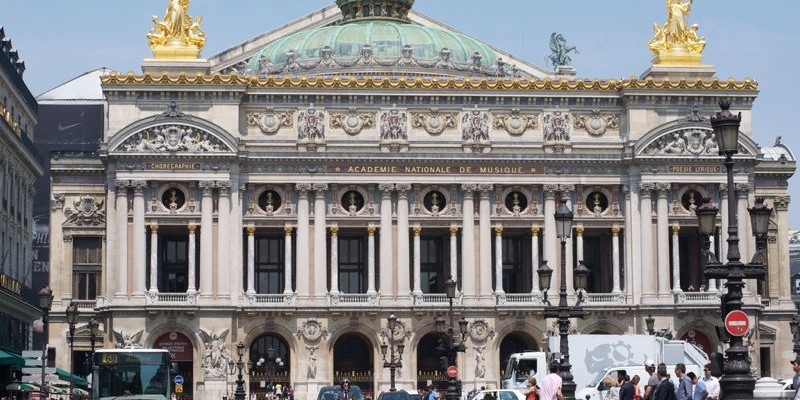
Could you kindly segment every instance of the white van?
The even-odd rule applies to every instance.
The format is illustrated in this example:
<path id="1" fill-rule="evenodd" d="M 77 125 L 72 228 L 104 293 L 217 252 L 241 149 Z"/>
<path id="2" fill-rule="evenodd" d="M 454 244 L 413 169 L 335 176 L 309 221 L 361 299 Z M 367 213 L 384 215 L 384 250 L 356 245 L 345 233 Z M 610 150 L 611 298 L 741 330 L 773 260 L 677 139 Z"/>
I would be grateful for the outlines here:
<path id="1" fill-rule="evenodd" d="M 604 399 L 607 389 L 603 382 L 606 376 L 611 376 L 618 380 L 623 374 L 627 374 L 631 380 L 635 375 L 639 375 L 640 381 L 638 385 L 641 394 L 644 395 L 646 385 L 650 377 L 643 365 L 639 366 L 617 367 L 607 368 L 597 374 L 587 386 L 576 388 L 576 400 L 600 400 Z M 702 365 L 686 365 L 686 372 L 693 372 L 698 376 L 702 376 Z M 670 378 L 677 387 L 678 381 L 677 377 L 674 373 L 675 365 L 667 365 L 667 370 L 670 375 Z"/>

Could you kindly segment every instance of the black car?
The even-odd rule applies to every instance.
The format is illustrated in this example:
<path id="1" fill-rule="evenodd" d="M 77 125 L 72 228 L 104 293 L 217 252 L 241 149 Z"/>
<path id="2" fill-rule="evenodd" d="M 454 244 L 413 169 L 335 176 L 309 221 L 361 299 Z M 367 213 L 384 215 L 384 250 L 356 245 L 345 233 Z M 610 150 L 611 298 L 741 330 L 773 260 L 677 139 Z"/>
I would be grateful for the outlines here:
<path id="1" fill-rule="evenodd" d="M 414 400 L 408 392 L 404 390 L 397 390 L 395 391 L 381 392 L 376 400 Z M 415 393 L 414 395 L 419 399 L 419 395 Z"/>
<path id="2" fill-rule="evenodd" d="M 342 390 L 340 386 L 336 385 L 330 385 L 328 386 L 323 386 L 320 390 L 317 400 L 336 400 L 339 394 Z M 363 392 L 358 385 L 350 385 L 350 391 L 352 392 L 352 396 L 354 400 L 364 400 L 365 398 Z"/>

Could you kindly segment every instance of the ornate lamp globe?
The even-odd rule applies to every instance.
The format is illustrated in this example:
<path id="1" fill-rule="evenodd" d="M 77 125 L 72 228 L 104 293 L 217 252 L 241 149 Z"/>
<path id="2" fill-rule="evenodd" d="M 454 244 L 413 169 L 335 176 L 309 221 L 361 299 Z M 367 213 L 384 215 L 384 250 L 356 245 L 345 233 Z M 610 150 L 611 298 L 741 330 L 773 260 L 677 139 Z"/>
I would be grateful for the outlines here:
<path id="1" fill-rule="evenodd" d="M 705 202 L 695 210 L 698 221 L 698 228 L 702 234 L 708 236 L 714 234 L 716 227 L 716 219 L 718 210 L 709 199 L 705 199 Z"/>
<path id="2" fill-rule="evenodd" d="M 244 350 L 245 346 L 243 342 L 239 342 L 236 346 L 237 355 L 240 359 L 241 358 L 244 356 Z"/>
<path id="3" fill-rule="evenodd" d="M 591 271 L 585 266 L 583 261 L 581 260 L 578 266 L 574 271 L 575 283 L 576 289 L 581 290 L 585 290 L 588 285 L 588 277 Z"/>
<path id="4" fill-rule="evenodd" d="M 39 308 L 45 313 L 49 311 L 51 307 L 52 303 L 52 297 L 53 299 L 52 291 L 48 285 L 42 288 L 39 292 L 38 297 Z"/>
<path id="5" fill-rule="evenodd" d="M 753 235 L 759 237 L 766 235 L 769 227 L 769 220 L 773 209 L 768 208 L 764 203 L 764 198 L 756 198 L 755 205 L 748 209 L 750 216 Z"/>
<path id="6" fill-rule="evenodd" d="M 537 271 L 539 280 L 539 285 L 540 291 L 544 292 L 550 289 L 551 282 L 553 270 L 548 266 L 546 261 L 543 261 L 540 267 Z"/>
<path id="7" fill-rule="evenodd" d="M 729 111 L 731 103 L 730 100 L 721 100 L 719 104 L 722 110 L 715 115 L 711 117 L 711 122 L 713 130 L 719 149 L 719 155 L 731 156 L 738 152 L 738 137 L 741 120 L 741 113 L 735 115 Z"/>
<path id="8" fill-rule="evenodd" d="M 452 277 L 447 280 L 445 284 L 446 288 L 446 294 L 448 299 L 452 299 L 455 298 L 456 282 L 455 282 L 452 278 Z"/>
<path id="9" fill-rule="evenodd" d="M 572 224 L 574 215 L 567 205 L 567 199 L 562 197 L 560 206 L 555 214 L 557 237 L 564 239 L 571 237 Z"/>
<path id="10" fill-rule="evenodd" d="M 94 318 L 96 317 L 92 317 L 88 323 L 88 327 L 90 332 L 91 337 L 95 337 L 99 336 L 99 322 Z"/>
<path id="11" fill-rule="evenodd" d="M 645 320 L 646 328 L 648 333 L 652 332 L 654 331 L 654 327 L 655 319 L 651 316 L 653 315 L 648 315 L 647 319 L 646 317 Z"/>
<path id="12" fill-rule="evenodd" d="M 78 320 L 79 311 L 76 303 L 73 302 L 69 304 L 69 305 L 66 309 L 66 315 L 67 321 L 69 325 L 73 325 L 77 324 Z"/>

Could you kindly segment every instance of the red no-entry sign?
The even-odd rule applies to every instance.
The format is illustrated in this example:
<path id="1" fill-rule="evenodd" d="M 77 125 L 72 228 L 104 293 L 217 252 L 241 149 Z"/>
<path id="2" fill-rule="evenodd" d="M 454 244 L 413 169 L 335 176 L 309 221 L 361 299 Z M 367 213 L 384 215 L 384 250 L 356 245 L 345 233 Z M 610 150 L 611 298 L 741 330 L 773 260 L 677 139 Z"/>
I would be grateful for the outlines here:
<path id="1" fill-rule="evenodd" d="M 458 373 L 458 368 L 455 366 L 449 366 L 447 369 L 447 373 L 448 377 L 453 378 L 457 377 Z"/>
<path id="2" fill-rule="evenodd" d="M 735 310 L 728 313 L 725 319 L 725 327 L 728 333 L 731 335 L 739 337 L 743 336 L 749 328 L 749 324 L 750 324 L 748 316 L 744 312 L 740 310 Z"/>

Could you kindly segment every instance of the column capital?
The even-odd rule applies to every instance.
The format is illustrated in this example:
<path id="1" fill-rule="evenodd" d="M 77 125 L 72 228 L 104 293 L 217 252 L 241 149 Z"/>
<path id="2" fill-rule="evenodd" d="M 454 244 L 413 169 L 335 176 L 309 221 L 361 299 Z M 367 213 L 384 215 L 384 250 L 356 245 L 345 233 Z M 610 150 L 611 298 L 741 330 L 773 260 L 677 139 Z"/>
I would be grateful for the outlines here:
<path id="1" fill-rule="evenodd" d="M 420 236 L 422 229 L 423 228 L 419 225 L 414 225 L 413 228 L 414 236 Z"/>
<path id="2" fill-rule="evenodd" d="M 375 225 L 373 224 L 368 224 L 367 229 L 368 235 L 370 236 L 374 236 L 376 229 Z"/>
<path id="3" fill-rule="evenodd" d="M 144 190 L 147 186 L 147 181 L 141 180 L 133 180 L 129 182 L 130 184 L 134 189 L 134 193 L 139 194 L 143 194 Z"/>
<path id="4" fill-rule="evenodd" d="M 736 184 L 735 185 L 735 189 L 739 197 L 745 197 L 750 194 L 749 193 L 751 190 L 751 185 L 748 183 L 738 183 Z"/>
<path id="5" fill-rule="evenodd" d="M 502 224 L 497 224 L 494 229 L 497 236 L 502 236 L 503 228 Z"/>
<path id="6" fill-rule="evenodd" d="M 411 184 L 405 183 L 397 183 L 399 184 L 395 184 L 395 188 L 401 195 L 405 195 L 407 191 L 411 190 Z"/>
<path id="7" fill-rule="evenodd" d="M 255 232 L 256 232 L 256 228 L 253 224 L 249 224 L 246 229 L 248 236 L 254 236 Z"/>
<path id="8" fill-rule="evenodd" d="M 584 225 L 580 224 L 578 225 L 576 225 L 575 228 L 576 233 L 578 236 L 582 236 L 585 230 L 585 229 Z"/>
<path id="9" fill-rule="evenodd" d="M 455 224 L 451 224 L 450 227 L 450 232 L 451 236 L 456 236 L 458 232 L 458 226 Z"/>
<path id="10" fill-rule="evenodd" d="M 727 196 L 727 190 L 728 186 L 727 183 L 720 183 L 719 186 L 719 190 L 721 195 L 723 195 Z"/>
<path id="11" fill-rule="evenodd" d="M 308 183 L 297 183 L 295 186 L 295 190 L 302 194 L 303 195 L 307 195 L 307 192 L 312 190 L 312 184 Z"/>
<path id="12" fill-rule="evenodd" d="M 203 196 L 207 196 L 211 195 L 211 193 L 214 187 L 214 182 L 208 181 L 200 181 L 198 184 L 202 191 Z"/>
<path id="13" fill-rule="evenodd" d="M 573 192 L 576 190 L 576 186 L 573 184 L 559 184 L 558 187 L 558 191 L 562 193 L 568 193 Z"/>
<path id="14" fill-rule="evenodd" d="M 543 185 L 542 186 L 542 191 L 546 197 L 554 197 L 555 193 L 559 191 L 559 185 L 555 184 L 545 184 Z"/>
<path id="15" fill-rule="evenodd" d="M 622 227 L 621 227 L 617 225 L 612 225 L 611 230 L 612 236 L 617 237 L 622 230 Z"/>
<path id="16" fill-rule="evenodd" d="M 149 224 L 149 225 L 152 234 L 157 234 L 159 226 L 157 222 L 154 221 Z"/>
<path id="17" fill-rule="evenodd" d="M 776 210 L 785 211 L 787 210 L 791 200 L 790 196 L 778 196 L 780 197 L 775 197 L 773 200 L 773 206 Z"/>
<path id="18" fill-rule="evenodd" d="M 189 222 L 188 227 L 187 225 L 189 234 L 195 234 L 197 226 L 195 223 L 196 222 Z"/>
<path id="19" fill-rule="evenodd" d="M 328 185 L 327 183 L 316 183 L 311 185 L 314 191 L 319 192 L 323 192 L 328 191 L 329 186 Z"/>
<path id="20" fill-rule="evenodd" d="M 655 187 L 658 192 L 659 197 L 666 197 L 667 193 L 671 190 L 671 184 L 669 183 L 657 183 L 656 182 Z"/>
<path id="21" fill-rule="evenodd" d="M 534 236 L 538 236 L 540 232 L 541 227 L 537 225 L 532 225 L 531 228 L 531 234 Z"/>
<path id="22" fill-rule="evenodd" d="M 339 228 L 338 225 L 334 224 L 329 227 L 331 234 L 331 235 L 335 236 L 338 235 Z"/>
<path id="23" fill-rule="evenodd" d="M 394 190 L 395 190 L 395 184 L 389 183 L 379 183 L 378 185 L 378 189 L 385 194 L 387 194 Z"/>
<path id="24" fill-rule="evenodd" d="M 671 229 L 672 233 L 674 234 L 678 234 L 681 228 L 680 224 L 677 222 L 676 222 L 672 224 Z"/>
<path id="25" fill-rule="evenodd" d="M 284 230 L 285 236 L 291 236 L 292 232 L 293 232 L 293 228 L 291 224 L 285 224 L 284 226 Z"/>
<path id="26" fill-rule="evenodd" d="M 131 186 L 131 182 L 128 180 L 114 180 L 114 187 L 117 189 L 126 189 Z"/>
<path id="27" fill-rule="evenodd" d="M 488 192 L 493 190 L 494 186 L 491 184 L 478 184 L 477 186 L 477 190 L 482 192 L 482 194 L 484 193 L 488 193 Z"/>
<path id="28" fill-rule="evenodd" d="M 641 195 L 649 197 L 651 194 L 650 192 L 656 189 L 656 184 L 654 183 L 639 183 L 638 186 L 638 191 L 639 189 Z"/>
<path id="29" fill-rule="evenodd" d="M 461 190 L 464 192 L 473 192 L 478 190 L 478 185 L 476 184 L 462 184 L 461 186 Z"/>
<path id="30" fill-rule="evenodd" d="M 231 185 L 229 181 L 216 181 L 215 184 L 219 191 L 219 194 L 225 196 L 229 195 L 230 189 L 231 189 Z"/>

